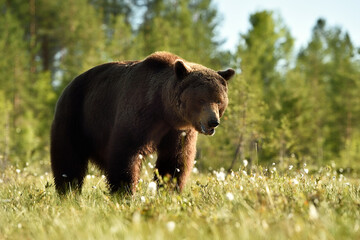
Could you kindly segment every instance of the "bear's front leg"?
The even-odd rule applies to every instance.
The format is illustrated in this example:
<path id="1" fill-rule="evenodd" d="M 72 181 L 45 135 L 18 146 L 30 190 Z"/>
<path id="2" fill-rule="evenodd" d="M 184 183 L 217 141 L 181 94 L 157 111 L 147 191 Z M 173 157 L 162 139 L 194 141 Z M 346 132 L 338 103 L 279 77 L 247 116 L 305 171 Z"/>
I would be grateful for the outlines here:
<path id="1" fill-rule="evenodd" d="M 116 141 L 115 140 L 116 144 L 112 145 L 110 149 L 109 154 L 106 175 L 107 175 L 107 179 L 111 193 L 129 193 L 133 194 L 136 190 L 136 186 L 138 182 L 141 169 L 141 160 L 138 153 L 137 153 L 135 145 L 130 143 L 130 141 Z"/>
<path id="2" fill-rule="evenodd" d="M 158 158 L 156 163 L 156 167 L 161 177 L 169 176 L 172 178 L 176 178 L 177 187 L 180 192 L 183 189 L 187 179 L 193 167 L 196 152 L 196 148 L 197 132 L 194 130 L 181 131 L 179 130 L 171 130 L 168 134 L 163 137 L 158 147 Z"/>

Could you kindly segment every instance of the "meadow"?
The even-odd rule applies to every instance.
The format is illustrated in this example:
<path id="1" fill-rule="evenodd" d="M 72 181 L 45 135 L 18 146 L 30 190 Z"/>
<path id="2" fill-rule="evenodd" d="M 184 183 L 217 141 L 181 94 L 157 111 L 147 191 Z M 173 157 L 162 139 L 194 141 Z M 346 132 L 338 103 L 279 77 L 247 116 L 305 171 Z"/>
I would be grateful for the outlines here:
<path id="1" fill-rule="evenodd" d="M 360 67 L 360 50 L 344 26 L 330 25 L 335 20 L 319 18 L 315 21 L 306 44 L 298 48 L 289 28 L 279 12 L 269 9 L 258 10 L 249 14 L 248 30 L 238 33 L 238 41 L 232 49 L 226 50 L 219 34 L 223 28 L 221 20 L 227 13 L 221 13 L 214 0 L 150 0 L 146 1 L 72 0 L 52 1 L 46 0 L 12 1 L 0 0 L 0 51 L 3 57 L 0 63 L 0 239 L 172 239 L 360 239 Z M 153 165 L 145 162 L 137 191 L 133 196 L 113 196 L 109 194 L 103 174 L 90 166 L 82 195 L 70 194 L 61 200 L 55 192 L 49 164 L 50 129 L 56 102 L 64 88 L 79 74 L 97 65 L 111 61 L 140 60 L 159 50 L 172 52 L 187 60 L 218 70 L 231 67 L 238 73 L 229 83 L 229 104 L 215 138 L 199 137 L 197 148 L 198 171 L 194 171 L 184 191 L 180 194 L 165 188 L 157 189 L 153 179 Z M 251 166 L 237 161 L 246 158 L 261 165 Z M 220 169 L 231 167 L 235 171 L 228 173 Z"/>
<path id="2" fill-rule="evenodd" d="M 152 180 L 152 165 L 148 164 L 143 169 L 137 192 L 132 196 L 121 197 L 109 195 L 104 177 L 91 166 L 81 195 L 71 194 L 62 199 L 55 194 L 51 173 L 42 171 L 30 165 L 20 170 L 10 165 L 0 174 L 0 239 L 360 239 L 360 180 L 352 175 L 347 173 L 347 169 L 338 169 L 335 165 L 318 168 L 313 168 L 306 166 L 295 167 L 291 165 L 280 171 L 276 164 L 266 167 L 242 167 L 236 171 L 228 174 L 223 170 L 200 173 L 195 169 L 184 191 L 180 194 L 165 188 L 157 189 Z"/>

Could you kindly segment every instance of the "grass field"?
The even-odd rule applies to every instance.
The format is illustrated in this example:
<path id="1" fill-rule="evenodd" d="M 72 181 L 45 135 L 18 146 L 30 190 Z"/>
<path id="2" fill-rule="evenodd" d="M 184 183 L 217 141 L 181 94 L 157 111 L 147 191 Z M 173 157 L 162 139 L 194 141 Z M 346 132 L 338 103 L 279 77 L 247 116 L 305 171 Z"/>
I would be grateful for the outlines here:
<path id="1" fill-rule="evenodd" d="M 299 169 L 294 168 L 278 173 L 275 165 L 268 169 L 255 169 L 251 173 L 242 169 L 226 176 L 220 171 L 206 174 L 193 173 L 184 192 L 179 194 L 163 189 L 154 190 L 149 169 L 144 170 L 136 193 L 133 197 L 118 198 L 108 194 L 104 178 L 96 171 L 87 176 L 83 192 L 81 196 L 71 195 L 62 200 L 55 194 L 50 173 L 38 173 L 27 168 L 23 169 L 8 167 L 0 174 L 0 239 L 171 239 L 327 239 L 360 239 L 360 181 L 356 178 L 345 177 L 328 167 L 309 170 L 305 168 Z"/>

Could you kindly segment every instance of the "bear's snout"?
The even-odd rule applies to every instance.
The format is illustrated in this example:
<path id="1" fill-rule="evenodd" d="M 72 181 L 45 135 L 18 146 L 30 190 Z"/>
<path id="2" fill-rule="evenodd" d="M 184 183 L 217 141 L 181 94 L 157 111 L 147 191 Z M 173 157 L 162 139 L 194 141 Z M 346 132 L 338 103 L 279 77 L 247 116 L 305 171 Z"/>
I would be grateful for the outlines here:
<path id="1" fill-rule="evenodd" d="M 199 132 L 204 134 L 207 135 L 211 135 L 211 136 L 215 134 L 215 129 L 220 123 L 219 113 L 218 106 L 215 104 L 210 104 L 210 105 L 203 107 L 203 109 L 200 113 L 198 124 L 198 128 L 196 128 Z"/>
<path id="2" fill-rule="evenodd" d="M 212 119 L 206 122 L 206 120 L 204 125 L 201 121 L 200 124 L 200 132 L 206 135 L 211 135 L 211 136 L 215 134 L 215 129 L 220 123 L 218 119 L 212 118 Z"/>
<path id="3" fill-rule="evenodd" d="M 209 121 L 208 124 L 209 128 L 214 128 L 218 126 L 220 124 L 218 120 L 217 119 L 213 119 Z"/>

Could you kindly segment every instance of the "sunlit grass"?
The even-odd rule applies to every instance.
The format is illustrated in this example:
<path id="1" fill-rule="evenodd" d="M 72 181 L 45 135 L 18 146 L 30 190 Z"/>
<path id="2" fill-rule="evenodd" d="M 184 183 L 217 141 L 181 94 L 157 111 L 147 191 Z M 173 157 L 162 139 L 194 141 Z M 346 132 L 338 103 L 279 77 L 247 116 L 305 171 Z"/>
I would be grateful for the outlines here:
<path id="1" fill-rule="evenodd" d="M 82 195 L 70 195 L 61 201 L 55 193 L 50 173 L 37 174 L 29 169 L 18 169 L 10 167 L 0 174 L 0 239 L 360 239 L 360 181 L 355 178 L 350 178 L 336 172 L 330 167 L 318 168 L 286 166 L 284 171 L 278 172 L 276 164 L 267 167 L 250 169 L 244 167 L 235 172 L 228 174 L 221 170 L 206 174 L 194 172 L 183 194 L 178 194 L 166 189 L 157 189 L 152 182 L 152 170 L 149 166 L 144 170 L 136 194 L 131 197 L 120 198 L 109 195 L 104 178 L 100 173 L 92 171 L 87 175 Z"/>

